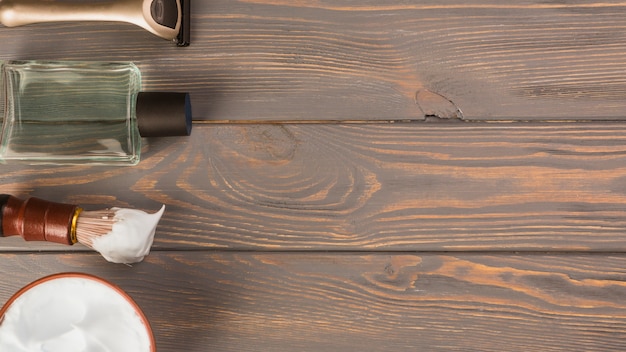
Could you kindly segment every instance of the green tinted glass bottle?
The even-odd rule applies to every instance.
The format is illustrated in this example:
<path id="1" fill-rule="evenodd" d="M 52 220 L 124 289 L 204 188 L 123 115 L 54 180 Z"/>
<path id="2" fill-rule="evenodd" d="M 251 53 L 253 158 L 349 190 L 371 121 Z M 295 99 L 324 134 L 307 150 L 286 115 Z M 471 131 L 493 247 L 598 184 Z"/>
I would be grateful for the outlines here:
<path id="1" fill-rule="evenodd" d="M 188 93 L 141 93 L 141 73 L 133 63 L 75 62 L 7 61 L 0 64 L 2 127 L 0 138 L 0 162 L 46 163 L 55 164 L 67 163 L 74 164 L 88 163 L 114 165 L 133 165 L 139 163 L 142 137 L 169 135 L 189 135 L 191 127 L 191 117 Z"/>

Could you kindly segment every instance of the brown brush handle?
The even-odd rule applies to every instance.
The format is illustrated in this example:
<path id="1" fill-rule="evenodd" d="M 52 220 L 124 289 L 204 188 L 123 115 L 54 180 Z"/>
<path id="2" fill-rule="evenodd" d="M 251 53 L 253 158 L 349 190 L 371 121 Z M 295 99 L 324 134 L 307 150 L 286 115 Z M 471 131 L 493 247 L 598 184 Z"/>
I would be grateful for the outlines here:
<path id="1" fill-rule="evenodd" d="M 53 242 L 70 245 L 76 242 L 73 238 L 72 234 L 72 230 L 74 219 L 77 215 L 78 207 L 74 205 L 52 202 L 33 197 L 26 200 L 21 200 L 15 197 L 8 195 L 0 195 L 0 236 L 11 236 L 18 235 L 22 237 L 27 241 L 44 241 Z"/>

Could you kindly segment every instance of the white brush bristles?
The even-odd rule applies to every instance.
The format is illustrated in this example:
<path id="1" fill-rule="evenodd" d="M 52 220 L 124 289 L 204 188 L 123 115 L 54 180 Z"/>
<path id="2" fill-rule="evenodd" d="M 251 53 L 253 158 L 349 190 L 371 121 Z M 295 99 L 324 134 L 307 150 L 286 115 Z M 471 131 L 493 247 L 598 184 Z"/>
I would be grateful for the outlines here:
<path id="1" fill-rule="evenodd" d="M 162 206 L 160 210 L 151 214 L 135 209 L 113 208 L 106 210 L 88 212 L 84 211 L 79 214 L 77 219 L 76 232 L 77 241 L 97 251 L 107 260 L 111 262 L 128 264 L 140 262 L 149 254 L 153 241 L 157 225 L 166 207 Z"/>
<path id="2" fill-rule="evenodd" d="M 76 227 L 76 234 L 78 242 L 93 249 L 93 240 L 98 237 L 106 235 L 112 231 L 112 227 L 116 220 L 114 219 L 115 211 L 110 209 L 104 209 L 106 210 L 88 211 L 84 211 L 79 214 Z"/>

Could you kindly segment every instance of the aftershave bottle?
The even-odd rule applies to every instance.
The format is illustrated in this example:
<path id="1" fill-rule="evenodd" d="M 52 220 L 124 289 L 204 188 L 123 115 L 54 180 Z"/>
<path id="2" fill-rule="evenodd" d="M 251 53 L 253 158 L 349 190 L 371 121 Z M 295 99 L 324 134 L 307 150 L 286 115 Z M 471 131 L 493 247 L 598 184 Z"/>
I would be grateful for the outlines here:
<path id="1" fill-rule="evenodd" d="M 0 136 L 0 163 L 17 162 L 59 164 L 77 164 L 136 165 L 140 160 L 142 137 L 174 135 L 189 135 L 191 128 L 191 111 L 188 93 L 141 92 L 141 73 L 135 64 L 126 62 L 14 61 L 0 62 L 0 110 L 2 121 L 2 128 Z"/>

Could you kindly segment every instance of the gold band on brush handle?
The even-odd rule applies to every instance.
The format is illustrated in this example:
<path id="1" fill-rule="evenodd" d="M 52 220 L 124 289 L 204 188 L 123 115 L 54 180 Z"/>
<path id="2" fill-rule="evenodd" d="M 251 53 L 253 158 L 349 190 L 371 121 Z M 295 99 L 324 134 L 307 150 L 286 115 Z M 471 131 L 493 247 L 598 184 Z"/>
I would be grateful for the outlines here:
<path id="1" fill-rule="evenodd" d="M 79 207 L 77 207 L 75 211 L 74 215 L 71 221 L 69 235 L 70 233 L 70 240 L 72 244 L 78 243 L 77 232 L 78 218 L 83 209 Z"/>

